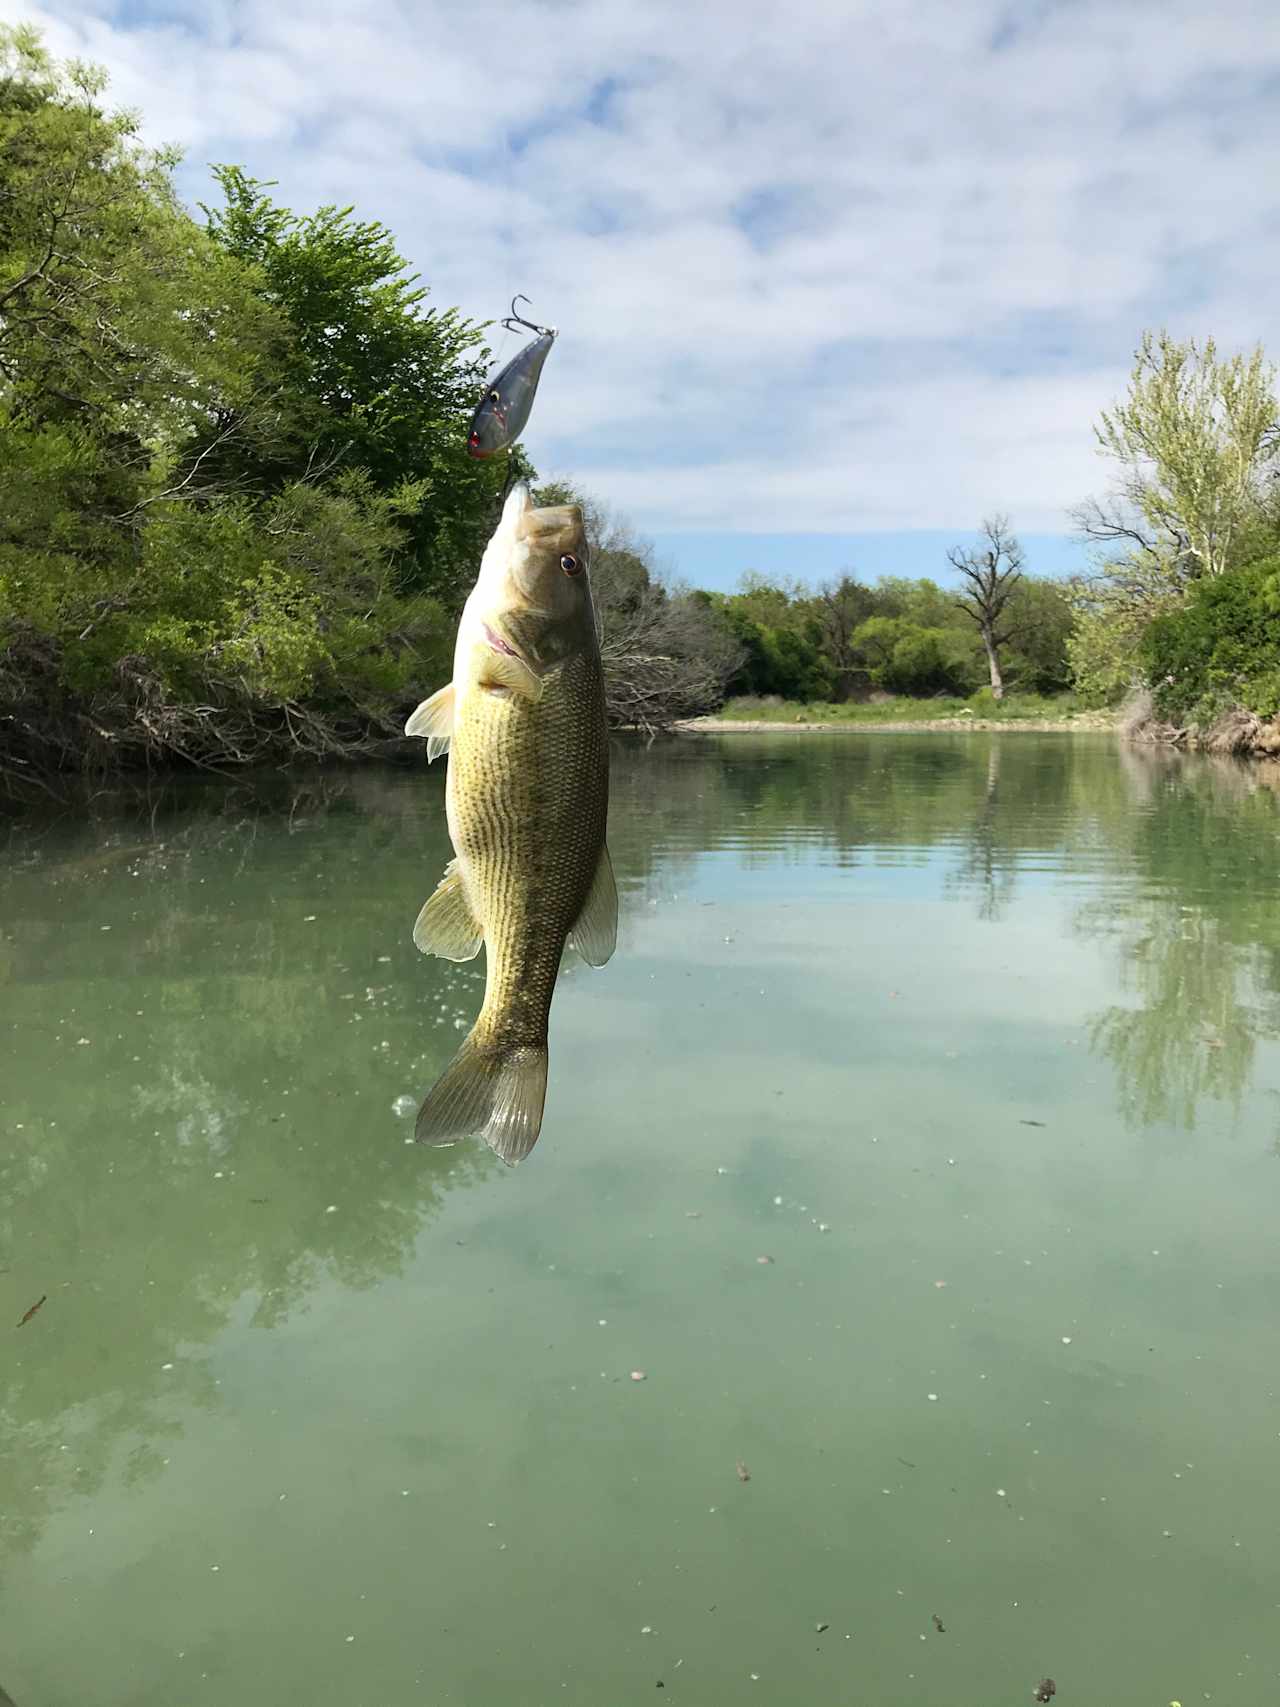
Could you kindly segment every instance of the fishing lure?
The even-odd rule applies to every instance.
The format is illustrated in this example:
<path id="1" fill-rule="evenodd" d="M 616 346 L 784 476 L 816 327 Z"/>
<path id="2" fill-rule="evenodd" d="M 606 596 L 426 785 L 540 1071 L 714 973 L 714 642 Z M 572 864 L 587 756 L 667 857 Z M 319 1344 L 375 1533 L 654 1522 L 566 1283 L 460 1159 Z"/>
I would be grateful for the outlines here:
<path id="1" fill-rule="evenodd" d="M 538 335 L 490 379 L 470 422 L 467 443 L 468 453 L 475 458 L 488 458 L 509 447 L 518 438 L 529 418 L 542 369 L 557 334 L 557 329 L 537 326 L 516 314 L 516 303 L 529 298 L 518 295 L 512 300 L 511 315 L 501 322 L 508 331 L 522 326 Z"/>

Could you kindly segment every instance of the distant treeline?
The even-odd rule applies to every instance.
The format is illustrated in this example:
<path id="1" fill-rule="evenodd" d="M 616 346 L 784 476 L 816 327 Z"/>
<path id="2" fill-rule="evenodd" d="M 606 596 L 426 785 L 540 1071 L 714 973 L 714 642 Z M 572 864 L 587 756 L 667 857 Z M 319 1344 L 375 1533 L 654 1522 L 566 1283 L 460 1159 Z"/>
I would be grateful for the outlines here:
<path id="1" fill-rule="evenodd" d="M 405 710 L 448 674 L 454 624 L 493 522 L 507 467 L 469 459 L 463 430 L 489 361 L 482 327 L 428 301 L 385 227 L 333 206 L 299 217 L 234 165 L 215 168 L 212 204 L 193 217 L 174 193 L 175 156 L 142 146 L 135 119 L 107 107 L 101 73 L 51 61 L 31 28 L 0 26 L 0 780 L 20 783 L 61 771 L 181 761 L 207 766 L 377 750 L 401 731 Z M 1097 573 L 1062 584 L 1031 578 L 1004 517 L 990 520 L 980 548 L 950 552 L 955 583 L 847 575 L 819 591 L 747 575 L 739 591 L 722 596 L 666 584 L 645 545 L 585 496 L 613 722 L 657 729 L 739 693 L 810 700 L 1067 689 L 1106 703 L 1145 685 L 1155 694 L 1149 725 L 1176 735 L 1230 714 L 1252 731 L 1280 708 L 1280 514 L 1275 497 L 1276 407 L 1268 368 L 1161 338 L 1144 340 L 1127 399 L 1101 420 L 1098 438 L 1122 474 L 1113 500 L 1084 507 L 1079 524 L 1100 546 Z M 537 489 L 544 501 L 583 496 L 561 484 Z M 514 472 L 535 476 L 517 450 Z"/>

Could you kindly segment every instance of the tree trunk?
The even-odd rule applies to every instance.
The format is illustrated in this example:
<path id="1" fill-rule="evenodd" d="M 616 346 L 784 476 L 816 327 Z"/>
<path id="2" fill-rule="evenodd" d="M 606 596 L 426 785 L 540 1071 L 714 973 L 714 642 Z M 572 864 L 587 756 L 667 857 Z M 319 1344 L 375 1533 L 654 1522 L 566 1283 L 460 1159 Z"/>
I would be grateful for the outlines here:
<path id="1" fill-rule="evenodd" d="M 1004 685 L 999 663 L 997 647 L 994 638 L 989 630 L 984 627 L 982 637 L 989 663 L 991 684 L 993 696 L 997 701 L 1002 700 L 1004 693 Z"/>

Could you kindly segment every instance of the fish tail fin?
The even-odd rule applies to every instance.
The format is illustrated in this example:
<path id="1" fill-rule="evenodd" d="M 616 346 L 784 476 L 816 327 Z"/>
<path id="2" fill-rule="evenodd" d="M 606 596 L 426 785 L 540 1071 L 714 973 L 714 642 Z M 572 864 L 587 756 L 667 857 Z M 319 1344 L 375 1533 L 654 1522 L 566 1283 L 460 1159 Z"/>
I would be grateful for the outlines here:
<path id="1" fill-rule="evenodd" d="M 447 1144 L 472 1134 L 480 1134 L 502 1160 L 512 1166 L 525 1158 L 536 1143 L 541 1125 L 547 1083 L 548 1055 L 546 1046 L 521 1045 L 499 1048 L 478 1043 L 473 1030 L 424 1100 L 418 1113 L 415 1136 L 419 1143 Z"/>

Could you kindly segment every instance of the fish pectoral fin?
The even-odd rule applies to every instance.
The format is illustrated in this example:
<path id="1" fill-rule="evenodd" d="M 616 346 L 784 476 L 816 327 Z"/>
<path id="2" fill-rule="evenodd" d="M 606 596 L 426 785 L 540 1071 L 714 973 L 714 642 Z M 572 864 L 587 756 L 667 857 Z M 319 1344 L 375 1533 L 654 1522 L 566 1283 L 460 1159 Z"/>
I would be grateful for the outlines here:
<path id="1" fill-rule="evenodd" d="M 618 913 L 618 897 L 609 854 L 606 845 L 602 849 L 591 888 L 581 913 L 571 930 L 570 939 L 576 951 L 587 964 L 598 968 L 608 962 L 616 949 Z"/>
<path id="2" fill-rule="evenodd" d="M 421 951 L 454 961 L 468 961 L 478 954 L 483 941 L 483 927 L 474 914 L 456 859 L 450 862 L 438 886 L 420 910 L 413 932 L 414 945 Z"/>
<path id="3" fill-rule="evenodd" d="M 525 661 L 511 654 L 489 650 L 485 658 L 479 684 L 484 688 L 499 688 L 504 689 L 536 703 L 542 695 L 542 682 Z"/>
<path id="4" fill-rule="evenodd" d="M 405 736 L 426 738 L 428 762 L 448 750 L 453 732 L 455 701 L 454 684 L 450 682 L 418 706 L 406 723 Z"/>

